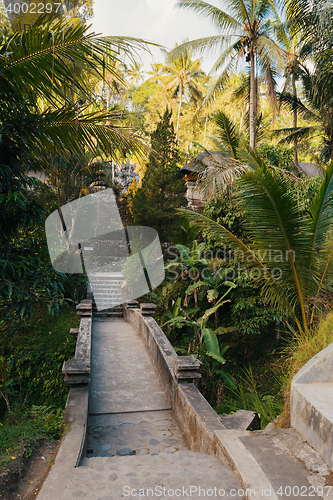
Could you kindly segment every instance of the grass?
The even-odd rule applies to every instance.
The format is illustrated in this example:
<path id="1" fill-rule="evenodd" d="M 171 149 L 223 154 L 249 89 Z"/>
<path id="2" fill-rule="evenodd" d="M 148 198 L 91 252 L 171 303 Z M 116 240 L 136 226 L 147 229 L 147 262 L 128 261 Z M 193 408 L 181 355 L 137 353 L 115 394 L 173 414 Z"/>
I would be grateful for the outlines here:
<path id="1" fill-rule="evenodd" d="M 251 368 L 247 370 L 246 369 L 244 377 L 239 377 L 237 389 L 233 391 L 229 389 L 226 393 L 224 403 L 216 408 L 217 413 L 227 413 L 231 414 L 240 409 L 248 410 L 258 413 L 260 416 L 260 423 L 261 429 L 265 428 L 269 422 L 271 422 L 282 412 L 283 406 L 283 399 L 277 395 L 267 394 L 262 394 L 261 390 L 259 390 Z"/>
<path id="2" fill-rule="evenodd" d="M 290 391 L 292 379 L 301 368 L 313 357 L 333 342 L 333 311 L 326 316 L 322 318 L 317 327 L 308 334 L 303 336 L 295 335 L 290 342 L 284 353 L 286 359 L 283 372 L 281 375 L 284 397 L 285 397 L 285 406 L 282 414 L 279 419 L 278 424 L 279 427 L 286 427 L 290 426 Z"/>
<path id="3" fill-rule="evenodd" d="M 59 409 L 55 411 L 45 406 L 38 407 L 33 405 L 31 408 L 22 412 L 20 422 L 16 425 L 0 424 L 0 473 L 6 471 L 22 461 L 22 459 L 31 455 L 34 444 L 39 440 L 46 437 L 52 439 L 58 439 L 60 436 L 60 430 L 63 414 L 63 410 Z"/>
<path id="4" fill-rule="evenodd" d="M 67 307 L 62 309 L 57 316 L 53 316 L 43 307 L 37 304 L 32 318 L 25 318 L 15 325 L 5 321 L 0 321 L 0 353 L 6 364 L 6 371 L 2 373 L 8 383 L 7 391 L 11 407 L 15 416 L 15 424 L 10 420 L 4 400 L 0 395 L 0 472 L 8 469 L 13 471 L 25 456 L 29 456 L 35 443 L 42 438 L 58 439 L 63 415 L 63 410 L 67 399 L 68 387 L 64 384 L 61 370 L 63 362 L 74 357 L 76 343 L 69 332 L 70 328 L 79 326 L 79 319 L 74 308 Z M 4 381 L 0 376 L 0 387 Z"/>
<path id="5" fill-rule="evenodd" d="M 11 367 L 7 377 L 13 380 L 11 387 L 11 398 L 14 402 L 20 399 L 26 400 L 26 406 L 47 404 L 49 406 L 64 407 L 68 390 L 64 383 L 61 371 L 62 365 L 65 360 L 73 358 L 75 351 L 75 342 L 69 332 L 71 327 L 77 327 L 80 321 L 74 308 L 62 308 L 58 316 L 51 316 L 43 306 L 36 306 L 33 317 L 21 320 L 18 324 L 12 325 L 4 320 L 0 322 L 0 353 L 8 362 Z M 0 401 L 0 418 L 4 417 L 5 409 L 4 402 Z"/>

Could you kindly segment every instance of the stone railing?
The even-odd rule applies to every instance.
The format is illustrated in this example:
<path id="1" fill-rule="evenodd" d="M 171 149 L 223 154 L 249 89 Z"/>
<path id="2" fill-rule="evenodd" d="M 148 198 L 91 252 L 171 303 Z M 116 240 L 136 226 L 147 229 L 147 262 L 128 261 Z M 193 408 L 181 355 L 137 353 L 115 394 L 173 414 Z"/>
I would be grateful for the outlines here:
<path id="1" fill-rule="evenodd" d="M 77 314 L 81 317 L 79 329 L 71 329 L 70 332 L 77 340 L 75 354 L 75 358 L 64 362 L 62 372 L 65 376 L 64 380 L 70 387 L 64 415 L 64 424 L 70 427 L 70 432 L 66 435 L 59 452 L 72 455 L 72 461 L 74 466 L 78 466 L 85 452 L 88 417 L 88 396 L 89 398 L 88 386 L 90 379 L 91 347 L 92 315 L 92 300 L 85 300 L 77 305 Z"/>
<path id="2" fill-rule="evenodd" d="M 193 381 L 200 379 L 200 362 L 192 356 L 178 356 L 171 344 L 164 333 L 153 318 L 156 306 L 152 304 L 141 304 L 139 309 L 137 301 L 131 301 L 124 306 L 124 319 L 136 329 L 141 336 L 158 372 L 168 396 L 173 410 L 191 448 L 195 450 L 220 454 L 214 431 L 225 430 L 224 426 L 216 413 L 206 400 Z"/>

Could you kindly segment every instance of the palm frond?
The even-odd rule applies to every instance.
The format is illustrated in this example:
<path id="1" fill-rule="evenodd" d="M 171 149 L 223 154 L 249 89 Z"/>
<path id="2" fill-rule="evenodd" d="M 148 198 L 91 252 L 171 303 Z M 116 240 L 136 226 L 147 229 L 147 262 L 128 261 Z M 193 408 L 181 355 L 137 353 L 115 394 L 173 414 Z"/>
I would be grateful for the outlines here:
<path id="1" fill-rule="evenodd" d="M 241 27 L 240 23 L 231 15 L 212 5 L 208 3 L 201 0 L 181 0 L 176 3 L 176 7 L 184 8 L 192 11 L 198 14 L 202 17 L 209 18 L 212 24 L 220 33 L 227 34 L 231 30 L 239 30 Z"/>
<path id="2" fill-rule="evenodd" d="M 308 127 L 300 127 L 294 128 L 278 129 L 273 131 L 272 135 L 278 136 L 285 135 L 285 137 L 279 141 L 279 144 L 292 144 L 295 140 L 299 143 L 308 138 L 321 133 L 321 126 L 310 126 Z"/>
<path id="3" fill-rule="evenodd" d="M 331 162 L 326 169 L 325 176 L 313 200 L 309 211 L 311 215 L 313 238 L 311 249 L 312 256 L 311 261 L 313 262 L 316 254 L 322 247 L 332 226 L 333 214 L 333 163 Z"/>
<path id="4" fill-rule="evenodd" d="M 197 169 L 198 171 L 200 182 L 200 191 L 203 193 L 204 197 L 208 199 L 212 197 L 216 198 L 217 194 L 224 192 L 227 186 L 237 177 L 245 172 L 249 169 L 248 165 L 236 159 L 216 153 L 206 151 L 206 155 L 202 161 L 202 165 Z"/>
<path id="5" fill-rule="evenodd" d="M 147 154 L 150 150 L 138 131 L 132 128 L 126 127 L 122 127 L 120 119 L 122 115 L 116 112 L 94 112 L 90 113 L 84 112 L 79 113 L 71 108 L 67 108 L 54 111 L 46 111 L 42 116 L 44 123 L 44 133 L 37 141 L 35 137 L 27 138 L 31 151 L 38 159 L 43 155 L 42 151 L 47 151 L 68 157 L 82 158 L 82 153 L 87 149 L 96 154 L 102 152 L 117 161 L 126 154 L 130 154 L 141 156 Z"/>
<path id="6" fill-rule="evenodd" d="M 237 153 L 239 146 L 239 134 L 236 129 L 235 125 L 226 114 L 219 110 L 214 116 L 213 121 L 217 125 L 218 129 L 217 134 L 219 138 L 222 142 L 229 150 L 229 154 L 233 159 L 237 159 Z"/>
<path id="7" fill-rule="evenodd" d="M 81 96 L 87 95 L 87 91 L 83 69 L 87 70 L 100 79 L 104 79 L 106 71 L 112 74 L 116 81 L 123 83 L 122 79 L 115 69 L 115 63 L 119 58 L 118 53 L 120 49 L 133 59 L 133 53 L 140 48 L 147 47 L 147 42 L 129 37 L 99 37 L 92 33 L 88 33 L 89 28 L 82 23 L 73 24 L 69 21 L 62 19 L 54 23 L 49 22 L 44 25 L 33 25 L 21 33 L 15 33 L 7 39 L 3 39 L 0 43 L 0 81 L 8 81 L 12 86 L 24 93 L 29 93 L 32 87 L 37 95 L 45 97 L 51 102 L 63 101 L 66 97 L 64 85 L 68 88 L 75 84 L 76 92 L 81 93 Z"/>
<path id="8" fill-rule="evenodd" d="M 310 109 L 297 97 L 289 93 L 277 93 L 279 103 L 286 108 L 291 112 L 297 111 L 298 115 L 303 116 L 304 119 L 309 120 L 318 120 L 318 116 L 315 112 Z"/>

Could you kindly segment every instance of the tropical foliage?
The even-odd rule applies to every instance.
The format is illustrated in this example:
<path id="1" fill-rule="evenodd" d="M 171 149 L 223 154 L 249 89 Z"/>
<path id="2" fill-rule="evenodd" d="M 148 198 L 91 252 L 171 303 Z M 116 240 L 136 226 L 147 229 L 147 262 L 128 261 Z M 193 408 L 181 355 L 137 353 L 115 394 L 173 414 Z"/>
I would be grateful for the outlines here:
<path id="1" fill-rule="evenodd" d="M 200 222 L 203 229 L 223 244 L 229 246 L 235 258 L 249 271 L 252 283 L 260 289 L 262 296 L 267 303 L 292 317 L 301 332 L 307 332 L 311 325 L 318 306 L 322 306 L 329 292 L 332 278 L 332 251 L 331 247 L 333 166 L 329 166 L 307 213 L 301 212 L 297 196 L 293 187 L 294 180 L 277 170 L 272 170 L 263 164 L 258 170 L 244 174 L 239 180 L 238 184 L 241 194 L 240 204 L 245 218 L 245 226 L 249 233 L 249 241 L 247 245 L 223 226 L 206 217 L 193 213 L 181 211 L 196 223 Z"/>
<path id="2" fill-rule="evenodd" d="M 170 241 L 174 232 L 176 223 L 178 218 L 175 209 L 180 206 L 184 206 L 188 203 L 185 197 L 186 187 L 179 174 L 179 167 L 180 157 L 176 142 L 173 124 L 170 120 L 173 111 L 166 109 L 162 117 L 155 130 L 151 135 L 151 144 L 153 151 L 150 155 L 142 183 L 142 187 L 138 189 L 133 199 L 132 206 L 132 210 L 135 224 L 140 225 L 149 225 L 157 230 L 162 241 Z"/>
<path id="3" fill-rule="evenodd" d="M 223 10 L 209 3 L 199 0 L 179 0 L 177 6 L 191 10 L 202 16 L 209 18 L 218 31 L 218 35 L 199 39 L 183 44 L 179 49 L 174 51 L 175 56 L 179 54 L 182 48 L 190 47 L 201 50 L 219 50 L 219 56 L 213 68 L 215 71 L 223 69 L 205 100 L 213 96 L 216 90 L 223 88 L 238 63 L 239 58 L 244 58 L 250 66 L 250 108 L 249 117 L 250 147 L 254 148 L 256 144 L 257 110 L 258 102 L 257 74 L 256 67 L 260 69 L 265 75 L 270 95 L 275 106 L 274 91 L 275 83 L 273 65 L 283 53 L 275 42 L 273 35 L 273 26 L 270 18 L 276 14 L 275 7 L 273 0 L 263 0 L 247 2 L 235 0 L 229 0 L 226 5 L 227 9 Z"/>

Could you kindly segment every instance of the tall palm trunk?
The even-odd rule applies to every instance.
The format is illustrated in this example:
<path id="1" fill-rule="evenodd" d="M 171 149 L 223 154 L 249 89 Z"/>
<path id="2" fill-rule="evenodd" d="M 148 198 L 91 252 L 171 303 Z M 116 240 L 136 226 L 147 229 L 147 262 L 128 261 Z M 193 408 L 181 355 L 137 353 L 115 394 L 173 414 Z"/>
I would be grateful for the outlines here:
<path id="1" fill-rule="evenodd" d="M 179 92 L 180 96 L 179 105 L 177 121 L 176 132 L 176 141 L 178 138 L 178 133 L 180 117 L 181 107 L 182 103 L 183 87 L 182 82 L 180 85 Z"/>
<path id="2" fill-rule="evenodd" d="M 254 149 L 256 145 L 257 133 L 257 95 L 256 88 L 255 65 L 255 61 L 253 49 L 251 46 L 250 51 L 250 121 L 249 125 L 250 131 L 250 148 Z"/>
<path id="3" fill-rule="evenodd" d="M 298 157 L 297 142 L 297 138 L 295 137 L 293 142 L 294 148 L 294 162 L 296 166 L 297 168 L 298 166 Z M 295 100 L 297 99 L 296 78 L 294 72 L 292 75 L 292 82 L 293 96 Z M 296 106 L 293 112 L 293 128 L 295 129 L 297 128 L 298 116 Z"/>

